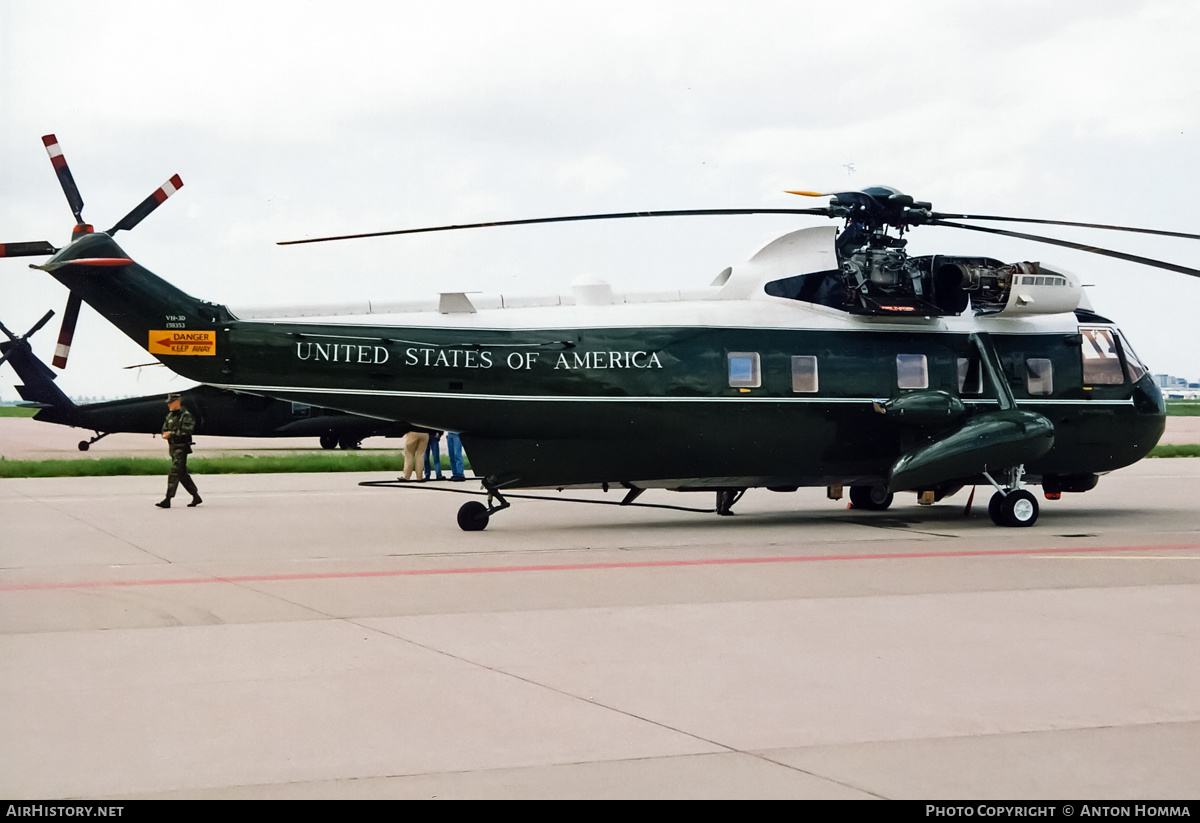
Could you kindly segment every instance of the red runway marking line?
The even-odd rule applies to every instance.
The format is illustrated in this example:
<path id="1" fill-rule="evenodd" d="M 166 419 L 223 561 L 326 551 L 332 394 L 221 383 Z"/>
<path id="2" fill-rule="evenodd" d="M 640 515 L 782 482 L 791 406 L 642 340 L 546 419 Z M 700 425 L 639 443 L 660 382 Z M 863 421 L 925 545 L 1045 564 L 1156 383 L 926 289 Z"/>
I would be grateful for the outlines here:
<path id="1" fill-rule="evenodd" d="M 731 558 L 700 560 L 642 561 L 603 563 L 479 567 L 380 571 L 197 577 L 193 578 L 12 584 L 0 585 L 0 591 L 15 591 L 194 584 L 316 580 L 470 574 L 682 567 L 863 560 L 886 560 L 1054 554 L 1072 554 L 1141 551 L 1171 551 L 1200 550 L 1200 544 L 1161 546 L 1085 547 L 1000 550 L 971 550 L 943 552 L 896 553 L 753 558 Z"/>

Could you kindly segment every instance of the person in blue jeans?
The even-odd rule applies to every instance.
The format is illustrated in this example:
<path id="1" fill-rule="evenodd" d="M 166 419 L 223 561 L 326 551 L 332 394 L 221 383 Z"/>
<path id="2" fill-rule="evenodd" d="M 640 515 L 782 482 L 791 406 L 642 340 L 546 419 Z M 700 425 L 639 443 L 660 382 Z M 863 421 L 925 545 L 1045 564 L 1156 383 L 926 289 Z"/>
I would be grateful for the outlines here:
<path id="1" fill-rule="evenodd" d="M 436 480 L 443 480 L 439 446 L 439 442 L 442 435 L 440 431 L 430 433 L 428 446 L 425 452 L 424 461 L 424 480 L 431 480 L 431 474 L 436 473 Z"/>
<path id="2" fill-rule="evenodd" d="M 446 442 L 450 465 L 451 473 L 451 480 L 458 482 L 465 480 L 463 454 L 461 441 L 457 432 L 448 432 L 446 435 Z"/>

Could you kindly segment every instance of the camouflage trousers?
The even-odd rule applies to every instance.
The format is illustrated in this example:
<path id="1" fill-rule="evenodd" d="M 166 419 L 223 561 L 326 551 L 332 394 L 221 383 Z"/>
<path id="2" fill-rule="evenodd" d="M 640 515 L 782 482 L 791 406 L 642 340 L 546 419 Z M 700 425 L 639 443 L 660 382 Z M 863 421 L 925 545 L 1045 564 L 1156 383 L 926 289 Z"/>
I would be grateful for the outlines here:
<path id="1" fill-rule="evenodd" d="M 166 497 L 169 499 L 175 496 L 178 487 L 181 483 L 185 490 L 194 496 L 198 496 L 198 490 L 187 469 L 187 457 L 191 449 L 187 446 L 173 447 L 169 448 L 172 465 L 168 478 Z"/>

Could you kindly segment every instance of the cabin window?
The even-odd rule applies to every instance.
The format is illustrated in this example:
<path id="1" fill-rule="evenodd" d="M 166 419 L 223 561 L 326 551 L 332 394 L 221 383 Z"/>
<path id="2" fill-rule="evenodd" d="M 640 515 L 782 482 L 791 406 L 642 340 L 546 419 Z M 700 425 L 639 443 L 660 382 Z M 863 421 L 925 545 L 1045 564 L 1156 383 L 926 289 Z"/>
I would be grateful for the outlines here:
<path id="1" fill-rule="evenodd" d="M 818 391 L 818 379 L 817 358 L 813 356 L 791 356 L 792 392 L 805 392 L 810 393 Z"/>
<path id="2" fill-rule="evenodd" d="M 1052 360 L 1045 358 L 1028 358 L 1026 362 L 1027 380 L 1027 390 L 1029 395 L 1050 395 L 1053 391 L 1053 375 Z"/>
<path id="3" fill-rule="evenodd" d="M 1081 351 L 1083 367 L 1083 379 L 1085 385 L 1123 384 L 1124 376 L 1112 329 L 1099 327 L 1080 329 L 1083 340 Z"/>
<path id="4" fill-rule="evenodd" d="M 761 386 L 760 357 L 758 353 L 740 352 L 729 352 L 728 357 L 728 372 L 729 386 L 736 388 L 755 388 Z"/>
<path id="5" fill-rule="evenodd" d="M 899 354 L 896 356 L 897 384 L 899 389 L 926 389 L 929 385 L 927 359 L 925 355 L 913 354 Z"/>
<path id="6" fill-rule="evenodd" d="M 976 358 L 958 358 L 957 363 L 959 395 L 978 395 L 983 393 L 982 371 L 980 361 Z"/>

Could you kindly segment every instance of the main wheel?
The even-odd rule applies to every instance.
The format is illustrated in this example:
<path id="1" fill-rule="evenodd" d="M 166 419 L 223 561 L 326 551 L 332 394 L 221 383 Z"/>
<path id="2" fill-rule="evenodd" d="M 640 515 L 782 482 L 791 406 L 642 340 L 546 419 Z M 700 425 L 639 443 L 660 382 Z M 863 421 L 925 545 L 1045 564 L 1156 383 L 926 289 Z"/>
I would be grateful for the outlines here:
<path id="1" fill-rule="evenodd" d="M 87 441 L 81 440 L 77 445 L 79 451 L 88 451 L 90 447 L 90 443 Z"/>
<path id="2" fill-rule="evenodd" d="M 850 501 L 853 507 L 859 509 L 880 511 L 888 509 L 893 501 L 894 495 L 887 490 L 886 486 L 880 485 L 872 486 L 851 486 L 849 492 Z"/>
<path id="3" fill-rule="evenodd" d="M 477 501 L 470 501 L 462 505 L 457 514 L 457 523 L 463 531 L 479 531 L 485 529 L 488 524 L 490 516 L 488 508 L 483 504 Z"/>
<path id="4" fill-rule="evenodd" d="M 331 433 L 327 433 L 320 436 L 319 442 L 322 449 L 331 450 L 335 448 L 338 444 L 338 440 L 337 436 Z"/>
<path id="5" fill-rule="evenodd" d="M 989 515 L 994 524 L 1002 526 L 1007 524 L 1002 520 L 1001 509 L 1006 496 L 997 490 L 989 501 L 988 510 Z"/>
<path id="6" fill-rule="evenodd" d="M 360 448 L 361 443 L 361 439 L 352 435 L 344 435 L 338 439 L 338 444 L 342 450 L 356 450 Z"/>
<path id="7" fill-rule="evenodd" d="M 1004 499 L 1001 508 L 1001 515 L 1005 525 L 1015 527 L 1024 527 L 1031 526 L 1036 522 L 1039 512 L 1039 505 L 1035 496 L 1024 489 L 1010 492 Z"/>

